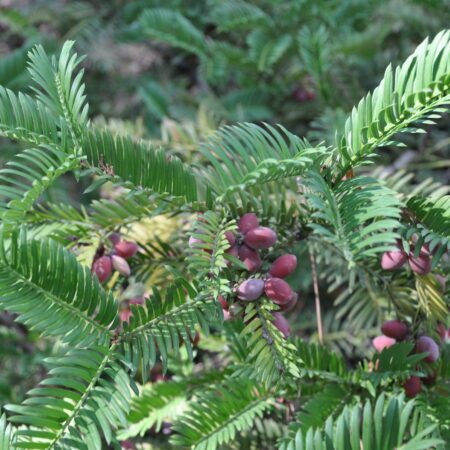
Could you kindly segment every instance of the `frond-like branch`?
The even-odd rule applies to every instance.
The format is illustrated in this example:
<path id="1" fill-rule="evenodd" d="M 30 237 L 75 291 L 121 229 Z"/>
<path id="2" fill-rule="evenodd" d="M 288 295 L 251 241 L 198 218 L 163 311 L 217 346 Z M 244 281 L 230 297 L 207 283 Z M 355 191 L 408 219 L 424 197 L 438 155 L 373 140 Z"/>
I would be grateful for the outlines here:
<path id="1" fill-rule="evenodd" d="M 82 344 L 106 342 L 110 336 L 110 330 L 118 324 L 117 304 L 113 296 L 104 291 L 97 278 L 91 275 L 89 268 L 80 265 L 74 255 L 52 240 L 46 239 L 42 241 L 34 240 L 28 241 L 26 233 L 23 228 L 21 231 L 15 230 L 10 239 L 0 236 L 0 284 L 1 288 L 0 307 L 19 314 L 19 321 L 47 336 L 60 336 L 64 342 Z"/>

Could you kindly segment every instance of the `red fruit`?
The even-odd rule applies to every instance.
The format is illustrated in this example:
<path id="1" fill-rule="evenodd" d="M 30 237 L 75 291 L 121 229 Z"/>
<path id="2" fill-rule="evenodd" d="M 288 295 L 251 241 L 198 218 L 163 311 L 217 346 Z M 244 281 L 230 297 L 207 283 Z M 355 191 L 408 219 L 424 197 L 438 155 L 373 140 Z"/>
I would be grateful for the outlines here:
<path id="1" fill-rule="evenodd" d="M 229 311 L 225 309 L 222 309 L 223 314 L 224 318 L 224 321 L 230 320 L 231 319 L 231 315 Z"/>
<path id="2" fill-rule="evenodd" d="M 136 297 L 132 298 L 129 300 L 129 304 L 133 304 L 140 305 L 144 304 L 144 297 L 140 296 L 142 297 Z"/>
<path id="3" fill-rule="evenodd" d="M 121 237 L 120 233 L 116 232 L 112 232 L 108 237 L 108 238 L 112 243 L 114 245 L 118 244 L 120 241 Z"/>
<path id="4" fill-rule="evenodd" d="M 100 282 L 102 283 L 108 279 L 111 275 L 112 271 L 112 262 L 110 256 L 102 256 L 94 262 L 92 268 L 92 272 L 96 274 Z"/>
<path id="5" fill-rule="evenodd" d="M 245 244 L 254 249 L 266 249 L 272 246 L 276 243 L 277 239 L 277 234 L 271 229 L 267 227 L 256 227 L 258 228 L 251 229 L 245 236 L 244 240 Z"/>
<path id="6" fill-rule="evenodd" d="M 233 246 L 235 244 L 236 240 L 236 238 L 233 232 L 231 231 L 226 231 L 224 234 L 230 245 L 231 246 Z"/>
<path id="7" fill-rule="evenodd" d="M 122 275 L 126 277 L 130 276 L 131 270 L 126 260 L 120 256 L 116 255 L 112 255 L 111 260 L 112 258 L 112 264 L 115 270 L 116 270 Z"/>
<path id="8" fill-rule="evenodd" d="M 407 396 L 412 398 L 414 397 L 421 391 L 422 383 L 420 378 L 416 376 L 412 376 L 408 379 L 407 379 L 403 386 L 405 390 L 405 392 Z"/>
<path id="9" fill-rule="evenodd" d="M 188 243 L 189 247 L 192 248 L 196 248 L 199 246 L 195 244 L 203 243 L 203 241 L 193 236 L 190 236 Z"/>
<path id="10" fill-rule="evenodd" d="M 287 282 L 280 278 L 273 277 L 266 280 L 264 287 L 265 292 L 268 297 L 275 303 L 279 305 L 284 305 L 290 301 L 293 295 L 293 291 Z"/>
<path id="11" fill-rule="evenodd" d="M 388 251 L 383 253 L 381 261 L 381 267 L 385 270 L 395 270 L 400 268 L 406 263 L 407 257 L 406 253 L 402 250 L 396 250 L 392 251 Z"/>
<path id="12" fill-rule="evenodd" d="M 398 320 L 391 320 L 386 322 L 382 325 L 381 330 L 384 335 L 394 339 L 398 341 L 402 341 L 406 336 L 408 332 L 408 328 L 406 324 Z"/>
<path id="13" fill-rule="evenodd" d="M 244 234 L 253 229 L 259 226 L 259 221 L 257 217 L 254 213 L 245 213 L 240 219 L 238 224 L 238 228 L 241 233 Z"/>
<path id="14" fill-rule="evenodd" d="M 287 320 L 281 313 L 277 312 L 272 313 L 274 317 L 273 325 L 281 331 L 285 338 L 288 338 L 291 332 L 289 324 Z"/>
<path id="15" fill-rule="evenodd" d="M 238 258 L 239 254 L 239 250 L 237 244 L 233 245 L 227 250 L 226 249 L 226 253 L 237 258 Z"/>
<path id="16" fill-rule="evenodd" d="M 120 320 L 123 322 L 128 322 L 130 318 L 132 315 L 132 313 L 130 309 L 122 309 L 124 310 L 120 311 Z"/>
<path id="17" fill-rule="evenodd" d="M 125 440 L 120 442 L 122 449 L 127 450 L 136 450 L 136 447 L 134 443 L 130 440 Z"/>
<path id="18" fill-rule="evenodd" d="M 219 301 L 222 307 L 222 309 L 228 310 L 229 306 L 227 302 L 223 296 L 221 295 L 218 296 L 218 301 Z"/>
<path id="19" fill-rule="evenodd" d="M 132 257 L 136 254 L 138 250 L 138 246 L 135 242 L 125 241 L 120 241 L 119 243 L 115 245 L 115 250 L 118 255 L 124 258 L 128 258 Z"/>
<path id="20" fill-rule="evenodd" d="M 377 352 L 380 353 L 384 350 L 382 349 L 388 348 L 395 344 L 396 340 L 386 336 L 383 335 L 375 337 L 372 341 L 372 343 Z"/>
<path id="21" fill-rule="evenodd" d="M 291 298 L 286 304 L 282 305 L 280 305 L 280 309 L 278 309 L 282 312 L 287 312 L 293 309 L 296 305 L 298 300 L 298 296 L 297 293 L 294 292 Z"/>
<path id="22" fill-rule="evenodd" d="M 423 360 L 426 362 L 435 362 L 439 358 L 440 352 L 439 348 L 435 341 L 431 338 L 427 336 L 420 336 L 417 340 L 415 349 L 416 353 L 428 353 L 428 356 Z"/>
<path id="23" fill-rule="evenodd" d="M 264 281 L 260 279 L 248 279 L 239 286 L 237 290 L 237 295 L 240 300 L 249 301 L 253 301 L 258 299 L 263 294 L 264 290 Z"/>
<path id="24" fill-rule="evenodd" d="M 418 257 L 414 257 L 414 255 L 411 251 L 408 261 L 410 266 L 412 270 L 419 275 L 424 275 L 428 274 L 431 270 L 432 262 L 429 254 L 425 252 L 421 251 Z"/>
<path id="25" fill-rule="evenodd" d="M 258 270 L 261 266 L 261 260 L 257 251 L 254 250 L 243 244 L 239 249 L 238 254 L 239 258 L 245 265 L 250 272 L 254 272 Z"/>
<path id="26" fill-rule="evenodd" d="M 270 274 L 275 277 L 284 278 L 291 274 L 295 271 L 297 264 L 297 257 L 292 254 L 286 254 L 277 258 L 273 263 L 270 269 Z"/>

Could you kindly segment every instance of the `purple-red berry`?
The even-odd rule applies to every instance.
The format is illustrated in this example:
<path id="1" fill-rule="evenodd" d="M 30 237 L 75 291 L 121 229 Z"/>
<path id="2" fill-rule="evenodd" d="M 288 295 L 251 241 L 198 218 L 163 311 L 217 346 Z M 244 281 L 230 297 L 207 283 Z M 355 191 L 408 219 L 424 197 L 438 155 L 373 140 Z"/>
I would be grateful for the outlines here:
<path id="1" fill-rule="evenodd" d="M 245 244 L 254 249 L 266 249 L 273 246 L 277 240 L 277 234 L 271 228 L 265 227 L 258 227 L 254 228 L 247 232 L 244 239 Z"/>
<path id="2" fill-rule="evenodd" d="M 415 349 L 416 353 L 428 353 L 428 356 L 423 360 L 426 362 L 435 362 L 439 358 L 440 352 L 439 347 L 435 341 L 431 338 L 427 336 L 420 336 L 417 340 Z"/>
<path id="3" fill-rule="evenodd" d="M 231 231 L 226 231 L 224 234 L 230 245 L 230 247 L 234 245 L 236 242 L 236 238 L 233 232 Z"/>
<path id="4" fill-rule="evenodd" d="M 130 275 L 131 271 L 130 267 L 127 262 L 123 257 L 116 255 L 112 255 L 111 260 L 112 258 L 112 264 L 115 270 L 116 270 L 122 275 L 126 277 Z"/>
<path id="5" fill-rule="evenodd" d="M 239 254 L 239 250 L 238 245 L 234 244 L 236 245 L 232 245 L 228 250 L 227 248 L 226 253 L 234 257 L 238 258 Z"/>
<path id="6" fill-rule="evenodd" d="M 259 226 L 259 221 L 257 217 L 254 213 L 246 213 L 241 217 L 239 221 L 238 226 L 239 231 L 243 234 L 245 234 L 249 231 Z"/>
<path id="7" fill-rule="evenodd" d="M 260 279 L 249 279 L 241 283 L 237 290 L 237 297 L 241 300 L 248 301 L 252 301 L 256 300 L 261 297 L 264 291 L 264 281 Z"/>
<path id="8" fill-rule="evenodd" d="M 277 312 L 273 312 L 274 319 L 273 324 L 277 329 L 279 329 L 286 339 L 287 338 L 288 338 L 291 332 L 289 324 L 287 320 L 281 313 Z"/>
<path id="9" fill-rule="evenodd" d="M 287 312 L 292 310 L 296 305 L 298 300 L 298 294 L 294 292 L 291 298 L 286 304 L 280 305 L 280 306 L 279 310 L 283 312 Z"/>
<path id="10" fill-rule="evenodd" d="M 280 278 L 273 277 L 266 280 L 264 284 L 264 290 L 268 298 L 269 298 L 275 303 L 279 305 L 283 305 L 289 302 L 293 296 L 293 292 L 291 288 L 287 282 Z"/>
<path id="11" fill-rule="evenodd" d="M 108 237 L 108 238 L 114 246 L 115 245 L 119 243 L 121 239 L 121 237 L 120 233 L 116 232 L 112 232 Z"/>
<path id="12" fill-rule="evenodd" d="M 390 347 L 396 343 L 396 340 L 386 336 L 382 335 L 376 337 L 372 340 L 372 344 L 378 353 L 381 353 L 385 348 L 389 348 Z"/>
<path id="13" fill-rule="evenodd" d="M 410 378 L 406 380 L 403 386 L 405 390 L 406 395 L 411 398 L 415 397 L 421 390 L 422 387 L 422 383 L 420 378 L 416 376 L 411 376 Z"/>
<path id="14" fill-rule="evenodd" d="M 258 270 L 261 266 L 261 260 L 258 252 L 252 249 L 245 245 L 243 245 L 239 248 L 238 253 L 239 259 L 241 260 L 250 272 L 254 272 Z"/>
<path id="15" fill-rule="evenodd" d="M 269 271 L 272 276 L 280 278 L 284 278 L 291 274 L 295 271 L 297 264 L 297 257 L 292 254 L 286 254 L 277 258 L 273 263 Z"/>
<path id="16" fill-rule="evenodd" d="M 126 259 L 132 257 L 136 254 L 138 250 L 138 246 L 135 242 L 127 241 L 120 241 L 119 243 L 115 245 L 115 250 L 117 254 L 118 255 Z"/>
<path id="17" fill-rule="evenodd" d="M 429 254 L 427 252 L 421 251 L 418 257 L 414 257 L 414 255 L 411 251 L 408 260 L 411 270 L 419 275 L 424 275 L 428 274 L 431 270 L 432 265 L 432 261 Z"/>
<path id="18" fill-rule="evenodd" d="M 120 320 L 123 322 L 129 322 L 130 319 L 132 315 L 132 313 L 130 309 L 127 308 L 120 311 Z"/>
<path id="19" fill-rule="evenodd" d="M 405 264 L 407 260 L 407 256 L 404 251 L 399 249 L 399 250 L 388 251 L 383 253 L 381 261 L 381 267 L 385 270 L 395 270 L 401 268 Z"/>
<path id="20" fill-rule="evenodd" d="M 401 321 L 397 320 L 391 320 L 386 322 L 382 325 L 381 330 L 384 335 L 394 339 L 398 341 L 402 341 L 407 336 L 408 332 L 408 328 L 406 324 Z"/>
<path id="21" fill-rule="evenodd" d="M 110 277 L 112 273 L 112 261 L 110 256 L 102 256 L 94 262 L 92 268 L 92 272 L 96 274 L 100 282 L 102 283 Z"/>

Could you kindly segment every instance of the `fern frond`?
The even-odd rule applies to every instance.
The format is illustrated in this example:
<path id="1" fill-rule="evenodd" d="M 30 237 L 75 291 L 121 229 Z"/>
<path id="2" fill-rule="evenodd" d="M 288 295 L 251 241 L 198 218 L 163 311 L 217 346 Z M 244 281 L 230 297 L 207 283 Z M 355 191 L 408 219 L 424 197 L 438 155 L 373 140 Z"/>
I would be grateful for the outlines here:
<path id="1" fill-rule="evenodd" d="M 450 31 L 446 30 L 439 33 L 431 42 L 427 39 L 420 44 L 411 56 L 400 66 L 393 70 L 390 65 L 387 69 L 383 79 L 377 88 L 362 99 L 347 120 L 344 133 L 337 142 L 338 150 L 339 168 L 341 176 L 350 168 L 359 164 L 371 156 L 377 147 L 392 144 L 391 140 L 394 135 L 400 132 L 414 132 L 417 126 L 430 123 L 429 119 L 439 118 L 439 113 L 444 112 L 444 106 L 450 101 Z"/>
<path id="2" fill-rule="evenodd" d="M 6 405 L 5 409 L 15 415 L 9 416 L 9 421 L 29 426 L 25 429 L 20 427 L 15 434 L 14 448 L 44 449 L 75 448 L 82 450 L 98 450 L 103 447 L 101 433 L 109 445 L 112 439 L 112 430 L 126 424 L 126 416 L 131 398 L 130 380 L 116 351 L 116 344 L 109 347 L 74 348 L 68 351 L 66 355 L 56 358 L 47 358 L 47 363 L 52 367 L 47 378 L 42 381 L 38 387 L 31 390 L 22 405 Z"/>
<path id="3" fill-rule="evenodd" d="M 237 433 L 251 428 L 256 417 L 262 417 L 265 412 L 271 408 L 272 403 L 269 395 L 255 383 L 249 380 L 232 378 L 216 388 L 199 394 L 198 398 L 190 402 L 188 412 L 177 419 L 173 427 L 176 434 L 172 437 L 171 442 L 176 445 L 188 446 L 196 450 L 206 450 L 218 447 L 235 439 Z"/>
<path id="4" fill-rule="evenodd" d="M 6 421 L 6 417 L 7 416 L 3 415 L 0 418 L 0 450 L 11 450 L 12 446 L 12 442 L 14 438 L 14 430 L 11 424 L 10 424 Z"/>
<path id="5" fill-rule="evenodd" d="M 225 3 L 217 3 L 212 9 L 210 13 L 210 18 L 217 26 L 220 31 L 228 31 L 240 29 L 252 29 L 255 25 L 267 24 L 271 22 L 270 17 L 258 6 L 245 1 L 237 0 L 232 0 Z"/>
<path id="6" fill-rule="evenodd" d="M 0 217 L 6 222 L 21 223 L 26 213 L 33 208 L 34 204 L 48 187 L 58 178 L 65 173 L 74 170 L 79 166 L 79 159 L 73 155 L 68 155 L 50 146 L 41 146 L 41 148 L 34 148 L 25 150 L 17 155 L 13 160 L 8 161 L 3 169 L 0 169 L 0 179 L 3 183 L 0 187 Z"/>
<path id="7" fill-rule="evenodd" d="M 0 308 L 18 313 L 21 322 L 47 336 L 60 336 L 64 342 L 86 344 L 94 342 L 100 343 L 109 340 L 112 328 L 118 325 L 118 317 L 117 304 L 111 293 L 107 294 L 101 286 L 96 277 L 92 276 L 89 269 L 80 265 L 74 255 L 52 240 L 46 239 L 41 241 L 35 240 L 28 241 L 25 229 L 13 231 L 10 239 L 0 238 L 0 283 L 1 287 Z"/>
<path id="8" fill-rule="evenodd" d="M 236 190 L 245 190 L 246 185 L 250 186 L 261 182 L 265 183 L 269 181 L 302 173 L 314 157 L 320 155 L 320 149 L 310 149 L 307 143 L 280 126 L 276 128 L 269 125 L 261 126 L 248 123 L 244 123 L 233 126 L 227 126 L 220 129 L 200 150 L 211 166 L 206 170 L 206 176 L 213 191 L 219 195 Z"/>
<path id="9" fill-rule="evenodd" d="M 76 145 L 79 146 L 79 138 L 88 121 L 88 106 L 84 92 L 85 88 L 83 81 L 83 69 L 75 75 L 75 71 L 84 58 L 71 51 L 75 41 L 66 41 L 62 48 L 58 59 L 49 57 L 41 45 L 36 46 L 29 54 L 30 61 L 29 70 L 33 79 L 38 86 L 34 88 L 38 99 L 57 117 L 63 118 Z"/>
<path id="10" fill-rule="evenodd" d="M 359 260 L 390 249 L 399 235 L 394 230 L 400 227 L 400 203 L 394 192 L 373 179 L 364 177 L 357 177 L 340 182 L 333 191 L 318 172 L 311 171 L 305 179 L 305 183 L 309 189 L 305 194 L 311 209 L 311 217 L 314 221 L 309 224 L 315 235 L 339 250 L 348 262 L 350 268 Z"/>
<path id="11" fill-rule="evenodd" d="M 360 450 L 362 446 L 366 450 L 390 450 L 394 448 L 405 450 L 425 450 L 433 447 L 442 448 L 443 441 L 432 436 L 437 425 L 428 425 L 426 417 L 416 415 L 417 407 L 414 399 L 405 403 L 403 395 L 390 397 L 388 400 L 383 393 L 373 405 L 369 400 L 363 406 L 359 405 L 348 407 L 336 418 L 329 417 L 322 429 L 311 428 L 306 431 L 299 429 L 293 438 L 281 441 L 279 450 L 321 450 L 329 448 L 335 450 Z M 415 423 L 418 419 L 421 423 L 421 431 L 416 433 Z"/>
<path id="12" fill-rule="evenodd" d="M 133 189 L 145 188 L 157 193 L 183 197 L 189 202 L 197 200 L 197 185 L 195 176 L 177 157 L 168 156 L 163 152 L 147 146 L 143 143 L 137 143 L 128 137 L 115 136 L 108 130 L 95 130 L 85 135 L 82 144 L 82 151 L 87 158 L 87 162 L 96 169 L 94 173 L 101 175 L 101 182 L 111 181 L 124 184 L 124 186 Z"/>
<path id="13" fill-rule="evenodd" d="M 201 31 L 192 24 L 192 22 L 178 12 L 168 9 L 157 8 L 153 9 L 148 9 L 143 11 L 139 19 L 139 24 L 144 34 L 160 41 L 168 43 L 175 47 L 197 54 L 199 56 L 206 56 L 208 53 L 208 45 L 206 37 Z"/>
<path id="14" fill-rule="evenodd" d="M 284 381 L 284 377 L 297 378 L 301 377 L 297 359 L 295 357 L 295 347 L 291 342 L 287 341 L 281 333 L 272 323 L 274 319 L 271 310 L 275 309 L 272 302 L 264 299 L 255 302 L 251 302 L 246 306 L 245 311 L 244 322 L 246 325 L 239 336 L 245 343 L 247 354 L 247 363 L 252 366 L 245 374 L 250 378 L 254 378 L 267 387 Z"/>
<path id="15" fill-rule="evenodd" d="M 164 299 L 158 290 L 154 288 L 153 293 L 143 306 L 137 305 L 131 305 L 132 315 L 129 324 L 125 323 L 120 337 L 127 359 L 134 362 L 133 367 L 137 367 L 138 360 L 142 362 L 142 378 L 146 380 L 148 368 L 154 366 L 158 354 L 166 370 L 169 355 L 177 353 L 183 341 L 190 358 L 193 358 L 192 342 L 196 332 L 196 327 L 200 327 L 205 334 L 209 333 L 210 324 L 219 323 L 220 319 L 217 306 L 213 299 L 197 298 L 199 294 L 195 287 L 182 279 L 178 279 L 164 294 Z"/>
<path id="16" fill-rule="evenodd" d="M 247 40 L 250 50 L 250 56 L 255 63 L 259 72 L 271 72 L 273 68 L 283 57 L 289 50 L 295 40 L 288 34 L 284 34 L 275 39 L 274 40 L 273 31 L 265 31 L 261 29 L 257 29 L 248 36 Z"/>
<path id="17" fill-rule="evenodd" d="M 58 119 L 51 114 L 49 109 L 42 103 L 23 93 L 16 94 L 12 91 L 4 88 L 0 86 L 0 135 L 7 138 L 20 140 L 34 145 L 49 144 L 56 144 L 63 148 L 67 148 L 67 142 L 64 126 Z"/>

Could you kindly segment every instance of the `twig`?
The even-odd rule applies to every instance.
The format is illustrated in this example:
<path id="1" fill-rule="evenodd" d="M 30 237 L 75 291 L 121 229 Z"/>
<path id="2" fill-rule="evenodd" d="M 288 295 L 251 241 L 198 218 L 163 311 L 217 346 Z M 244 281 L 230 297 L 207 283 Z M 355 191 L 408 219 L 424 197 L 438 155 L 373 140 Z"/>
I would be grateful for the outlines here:
<path id="1" fill-rule="evenodd" d="M 309 254 L 312 272 L 313 285 L 315 297 L 316 315 L 317 325 L 319 340 L 320 344 L 323 345 L 323 329 L 321 313 L 321 308 L 319 292 L 318 279 L 317 275 L 316 264 L 313 252 L 310 246 L 309 249 Z"/>

